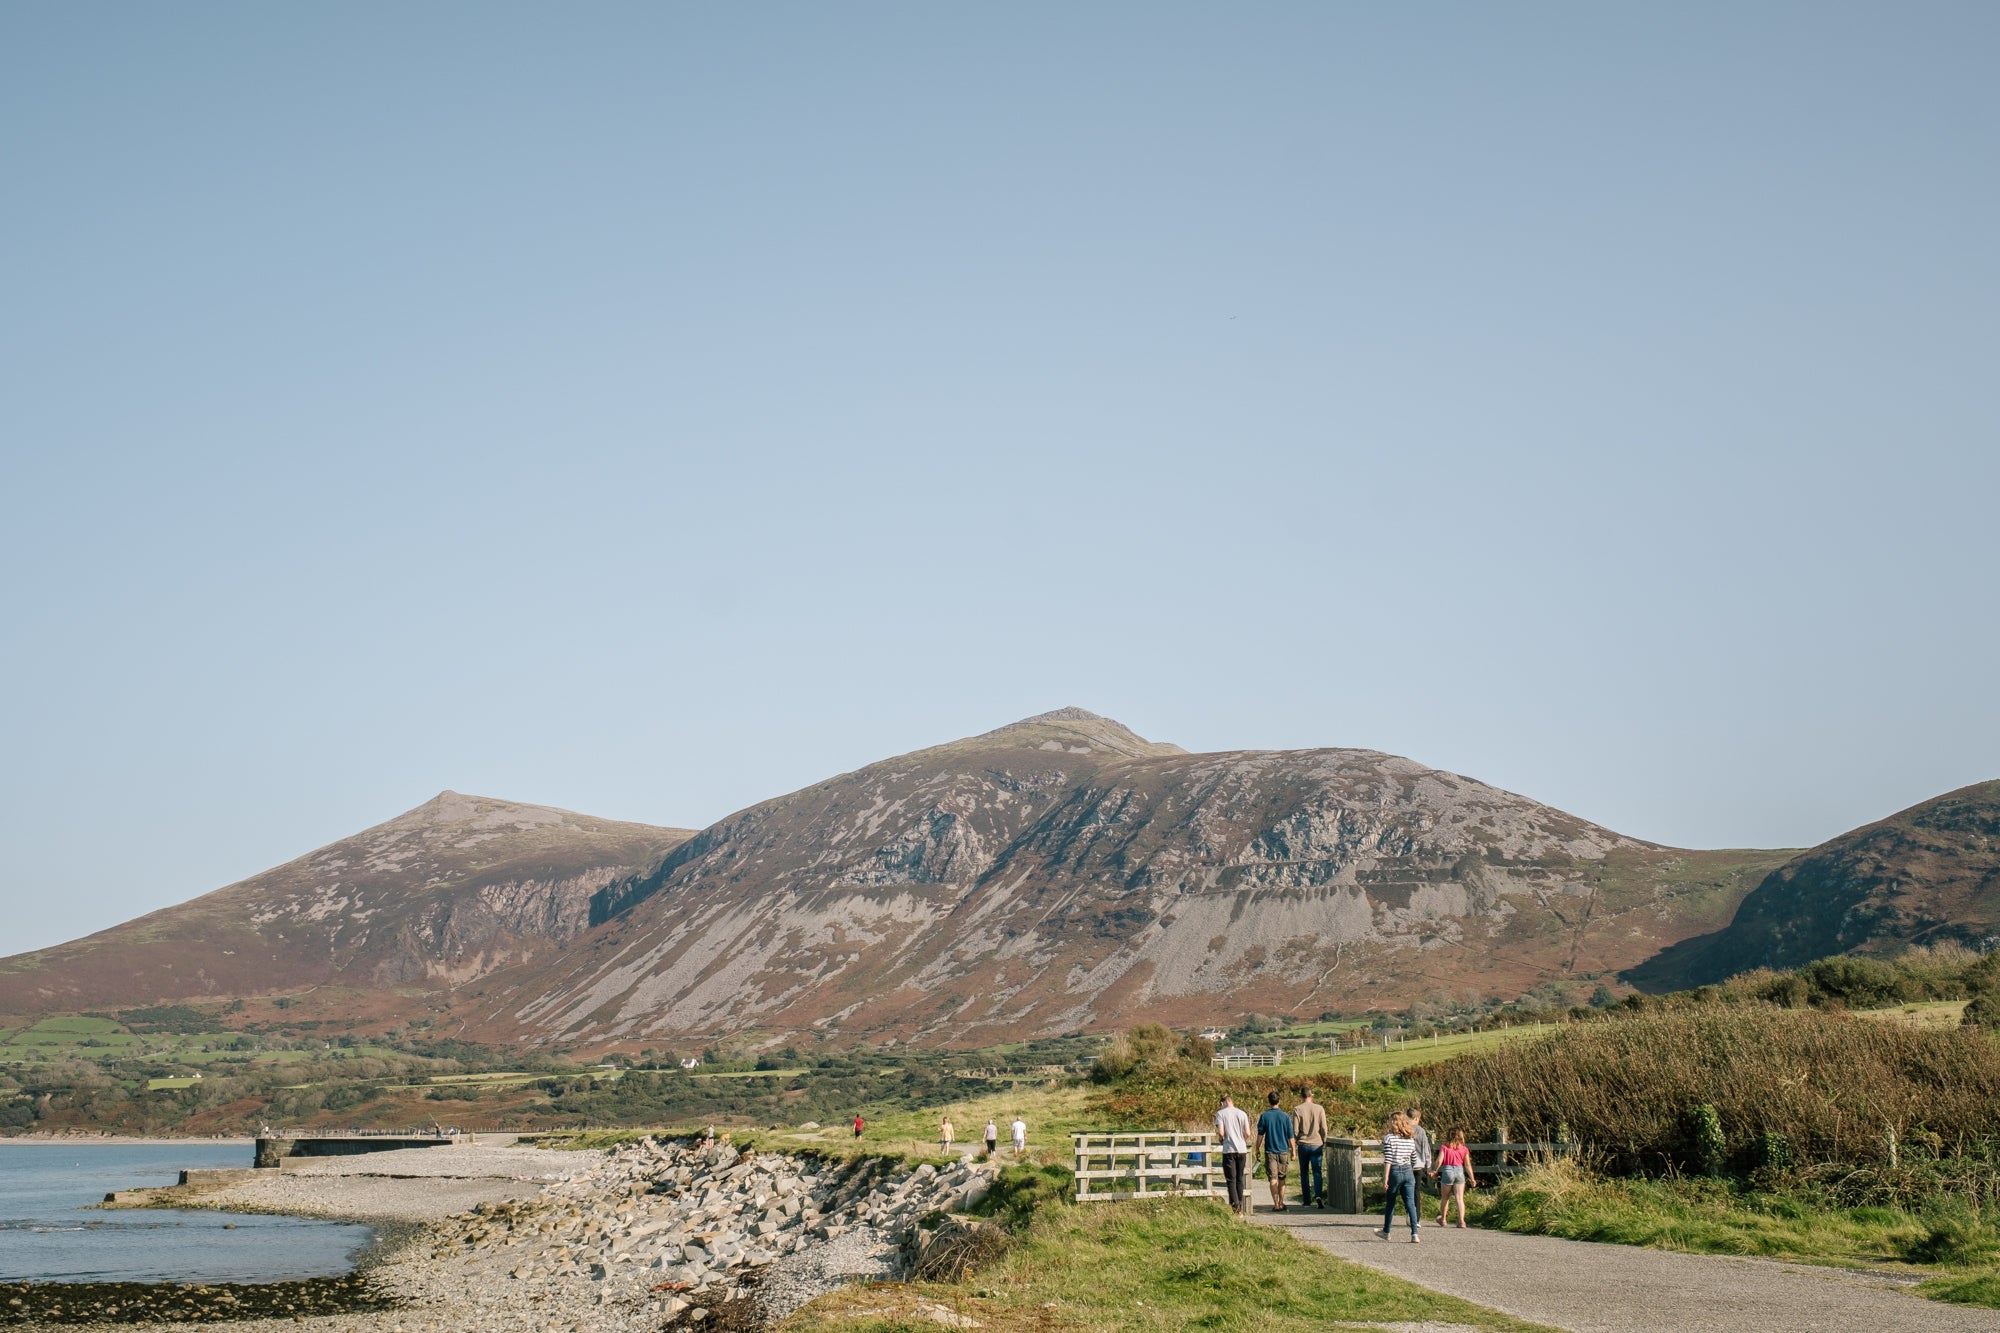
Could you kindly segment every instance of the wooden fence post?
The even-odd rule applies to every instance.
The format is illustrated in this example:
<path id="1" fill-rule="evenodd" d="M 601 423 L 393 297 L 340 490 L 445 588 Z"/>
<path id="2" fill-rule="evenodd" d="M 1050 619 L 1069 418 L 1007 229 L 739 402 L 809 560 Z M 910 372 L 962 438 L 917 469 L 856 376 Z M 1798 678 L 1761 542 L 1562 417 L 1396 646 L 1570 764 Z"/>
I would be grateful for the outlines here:
<path id="1" fill-rule="evenodd" d="M 1362 1170 L 1360 1141 L 1352 1138 L 1327 1138 L 1325 1153 L 1328 1201 L 1333 1211 L 1338 1213 L 1357 1214 L 1362 1213 Z"/>

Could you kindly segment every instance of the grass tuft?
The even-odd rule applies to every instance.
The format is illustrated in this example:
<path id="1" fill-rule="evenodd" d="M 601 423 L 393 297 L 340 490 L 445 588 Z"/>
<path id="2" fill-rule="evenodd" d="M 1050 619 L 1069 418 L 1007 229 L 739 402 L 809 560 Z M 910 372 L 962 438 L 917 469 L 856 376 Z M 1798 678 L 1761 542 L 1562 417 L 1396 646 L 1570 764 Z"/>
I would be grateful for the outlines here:
<path id="1" fill-rule="evenodd" d="M 1355 1324 L 1435 1322 L 1520 1333 L 1539 1327 L 1339 1259 L 1276 1228 L 1244 1225 L 1219 1205 L 1201 1200 L 1074 1205 L 1046 1204 L 1012 1249 L 964 1285 L 888 1284 L 846 1289 L 812 1302 L 781 1327 L 788 1332 L 889 1333 L 954 1325 L 936 1312 L 977 1321 L 989 1333 L 1024 1333 L 1028 1330 L 1110 1330 L 1120 1333 L 1179 1333 L 1183 1330 L 1213 1330 L 1217 1333 L 1302 1333 Z"/>

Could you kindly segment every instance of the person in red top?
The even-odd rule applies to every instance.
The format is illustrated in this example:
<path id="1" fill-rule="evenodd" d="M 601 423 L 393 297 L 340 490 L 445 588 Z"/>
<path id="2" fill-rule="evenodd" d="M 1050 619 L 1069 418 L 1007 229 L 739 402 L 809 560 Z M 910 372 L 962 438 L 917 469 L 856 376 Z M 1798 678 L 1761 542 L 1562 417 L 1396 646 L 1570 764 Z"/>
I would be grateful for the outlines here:
<path id="1" fill-rule="evenodd" d="M 853 1121 L 853 1131 L 854 1137 L 858 1139 L 863 1136 L 864 1126 L 864 1118 L 858 1113 Z"/>
<path id="2" fill-rule="evenodd" d="M 1438 1226 L 1447 1226 L 1451 1202 L 1456 1199 L 1458 1206 L 1460 1230 L 1467 1228 L 1464 1195 L 1467 1185 L 1476 1185 L 1471 1164 L 1471 1156 L 1462 1130 L 1453 1130 L 1448 1143 L 1439 1151 L 1438 1162 L 1440 1181 L 1440 1213 Z"/>

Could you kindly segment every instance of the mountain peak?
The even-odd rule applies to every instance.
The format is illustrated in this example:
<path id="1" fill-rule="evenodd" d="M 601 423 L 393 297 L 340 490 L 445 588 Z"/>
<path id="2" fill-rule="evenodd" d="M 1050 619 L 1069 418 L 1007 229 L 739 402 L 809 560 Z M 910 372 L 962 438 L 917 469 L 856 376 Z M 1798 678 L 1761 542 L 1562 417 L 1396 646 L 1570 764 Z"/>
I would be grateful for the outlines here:
<path id="1" fill-rule="evenodd" d="M 1106 752 L 1125 757 L 1160 756 L 1186 753 L 1178 746 L 1148 741 L 1119 722 L 1079 707 L 1067 706 L 1037 714 L 958 743 L 1001 746 L 1078 753 Z"/>
<path id="2" fill-rule="evenodd" d="M 431 799 L 388 821 L 382 828 L 401 830 L 413 829 L 446 830 L 512 827 L 521 828 L 572 823 L 578 818 L 569 812 L 549 807 L 462 793 L 447 788 Z"/>
<path id="3" fill-rule="evenodd" d="M 1013 725 L 1024 725 L 1053 722 L 1106 722 L 1111 720 L 1080 707 L 1074 706 L 1065 706 L 1026 718 Z"/>

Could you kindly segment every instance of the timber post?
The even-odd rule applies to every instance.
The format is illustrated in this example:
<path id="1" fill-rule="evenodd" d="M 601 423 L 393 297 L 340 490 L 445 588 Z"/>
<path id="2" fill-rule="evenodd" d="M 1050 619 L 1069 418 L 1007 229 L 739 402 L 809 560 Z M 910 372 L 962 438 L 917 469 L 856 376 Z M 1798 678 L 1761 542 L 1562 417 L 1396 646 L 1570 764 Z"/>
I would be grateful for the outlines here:
<path id="1" fill-rule="evenodd" d="M 1358 1214 L 1363 1213 L 1361 1140 L 1350 1138 L 1327 1138 L 1325 1148 L 1326 1183 L 1329 1203 L 1332 1210 L 1339 1213 Z"/>

